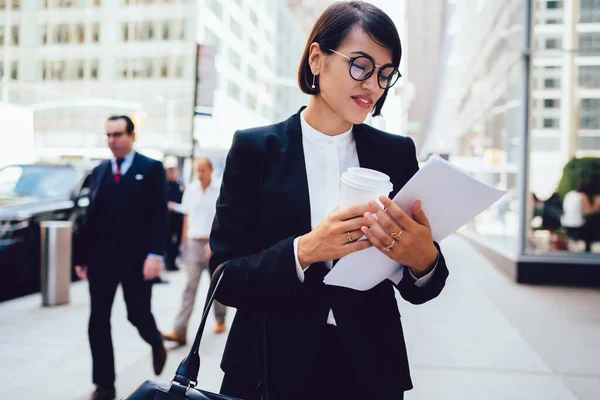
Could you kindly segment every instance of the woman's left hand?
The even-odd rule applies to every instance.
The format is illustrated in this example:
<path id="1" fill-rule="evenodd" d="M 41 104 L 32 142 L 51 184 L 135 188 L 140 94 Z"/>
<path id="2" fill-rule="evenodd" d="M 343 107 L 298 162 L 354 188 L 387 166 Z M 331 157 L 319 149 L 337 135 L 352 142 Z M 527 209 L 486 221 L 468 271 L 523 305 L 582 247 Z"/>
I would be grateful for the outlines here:
<path id="1" fill-rule="evenodd" d="M 385 211 L 374 201 L 369 202 L 370 210 L 364 214 L 370 227 L 362 227 L 361 229 L 371 243 L 383 253 L 395 261 L 410 268 L 414 276 L 418 278 L 425 275 L 433 268 L 438 256 L 438 251 L 433 242 L 431 230 L 428 220 L 421 208 L 421 202 L 416 200 L 411 210 L 413 218 L 409 216 L 399 207 L 388 198 L 383 196 L 378 199 L 384 204 Z"/>

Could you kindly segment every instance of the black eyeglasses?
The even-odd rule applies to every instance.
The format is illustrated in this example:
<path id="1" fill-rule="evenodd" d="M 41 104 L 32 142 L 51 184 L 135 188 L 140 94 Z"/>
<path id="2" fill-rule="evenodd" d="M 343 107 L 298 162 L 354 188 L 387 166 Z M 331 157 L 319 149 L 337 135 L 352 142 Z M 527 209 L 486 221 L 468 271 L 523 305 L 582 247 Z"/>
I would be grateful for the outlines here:
<path id="1" fill-rule="evenodd" d="M 370 78 L 375 71 L 376 67 L 379 67 L 378 78 L 378 84 L 383 90 L 388 89 L 396 83 L 401 75 L 396 67 L 390 63 L 382 66 L 376 65 L 370 57 L 364 55 L 355 57 L 350 57 L 332 49 L 328 49 L 336 54 L 348 59 L 350 65 L 349 72 L 353 80 L 360 81 L 364 81 Z"/>

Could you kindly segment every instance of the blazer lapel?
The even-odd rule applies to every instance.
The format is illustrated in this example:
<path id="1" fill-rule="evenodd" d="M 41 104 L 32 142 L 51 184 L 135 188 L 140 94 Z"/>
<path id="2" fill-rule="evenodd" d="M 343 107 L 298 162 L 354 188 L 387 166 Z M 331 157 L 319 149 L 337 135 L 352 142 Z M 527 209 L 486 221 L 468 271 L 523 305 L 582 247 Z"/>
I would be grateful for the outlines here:
<path id="1" fill-rule="evenodd" d="M 377 155 L 372 147 L 374 146 L 369 146 L 369 141 L 368 134 L 365 130 L 363 124 L 358 125 L 354 125 L 353 129 L 353 133 L 356 145 L 357 152 L 359 160 L 360 167 L 378 170 L 378 160 Z"/>
<path id="2" fill-rule="evenodd" d="M 302 107 L 299 112 L 287 120 L 284 129 L 288 145 L 287 150 L 291 161 L 289 164 L 291 168 L 289 175 L 290 182 L 293 182 L 294 186 L 293 201 L 295 202 L 293 210 L 294 218 L 297 222 L 302 234 L 310 232 L 311 228 L 311 219 L 310 200 L 306 167 L 302 136 L 302 132 L 300 118 L 300 113 L 306 107 Z"/>
<path id="3" fill-rule="evenodd" d="M 108 160 L 101 163 L 99 169 L 98 167 L 98 172 L 93 183 L 92 191 L 90 195 L 90 209 L 97 197 L 98 192 L 102 184 L 104 177 L 111 165 L 110 166 L 111 161 Z"/>

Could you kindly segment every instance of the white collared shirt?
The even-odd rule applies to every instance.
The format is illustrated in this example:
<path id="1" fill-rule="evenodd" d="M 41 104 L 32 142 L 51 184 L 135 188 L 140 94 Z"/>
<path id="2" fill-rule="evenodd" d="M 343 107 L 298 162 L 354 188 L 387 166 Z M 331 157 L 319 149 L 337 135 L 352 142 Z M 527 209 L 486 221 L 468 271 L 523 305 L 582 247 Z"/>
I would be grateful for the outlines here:
<path id="1" fill-rule="evenodd" d="M 187 235 L 187 239 L 203 239 L 209 237 L 216 211 L 216 205 L 219 194 L 219 184 L 213 178 L 210 184 L 204 191 L 200 183 L 197 179 L 185 189 L 180 210 L 187 215 L 187 224 L 188 228 Z"/>
<path id="2" fill-rule="evenodd" d="M 127 154 L 124 158 L 120 168 L 121 168 L 121 175 L 125 175 L 128 170 L 131 166 L 135 155 L 135 151 L 131 151 L 131 152 Z M 117 169 L 117 164 L 116 159 L 114 156 L 111 161 L 112 173 L 116 175 Z"/>
<path id="3" fill-rule="evenodd" d="M 302 134 L 302 138 L 309 192 L 311 219 L 311 229 L 313 229 L 323 221 L 339 204 L 340 200 L 341 184 L 340 180 L 341 176 L 349 167 L 359 167 L 359 160 L 352 129 L 339 135 L 333 136 L 326 135 L 316 130 L 308 124 L 303 110 L 300 115 Z M 299 281 L 304 282 L 304 273 L 298 259 L 298 237 L 294 241 L 294 251 Z M 429 281 L 434 272 L 435 268 L 428 275 L 416 280 L 415 285 L 422 287 Z M 326 323 L 335 325 L 335 320 L 331 309 Z M 332 268 L 332 260 L 325 263 L 328 268 Z"/>

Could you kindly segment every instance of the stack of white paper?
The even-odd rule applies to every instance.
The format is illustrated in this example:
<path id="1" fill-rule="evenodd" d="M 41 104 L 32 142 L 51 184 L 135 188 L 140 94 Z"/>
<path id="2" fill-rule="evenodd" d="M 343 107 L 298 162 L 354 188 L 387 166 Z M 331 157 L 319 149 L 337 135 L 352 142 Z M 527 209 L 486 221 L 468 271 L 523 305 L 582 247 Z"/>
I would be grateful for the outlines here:
<path id="1" fill-rule="evenodd" d="M 497 189 L 481 182 L 436 155 L 432 155 L 422 167 L 400 191 L 393 200 L 398 205 L 410 216 L 414 201 L 421 200 L 422 208 L 430 223 L 434 241 L 439 242 L 470 221 L 505 195 L 506 191 Z M 389 258 L 377 249 L 373 247 L 368 249 L 353 253 L 339 260 L 335 267 L 324 279 L 325 284 L 351 288 L 358 290 L 368 290 L 386 279 L 391 279 L 396 285 L 403 277 L 403 267 Z"/>

